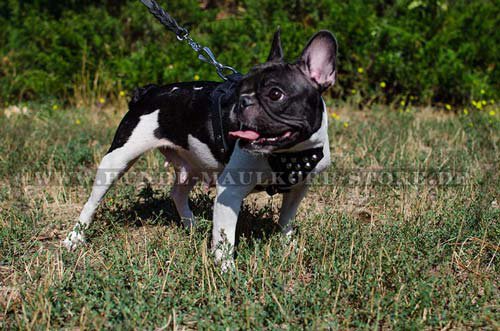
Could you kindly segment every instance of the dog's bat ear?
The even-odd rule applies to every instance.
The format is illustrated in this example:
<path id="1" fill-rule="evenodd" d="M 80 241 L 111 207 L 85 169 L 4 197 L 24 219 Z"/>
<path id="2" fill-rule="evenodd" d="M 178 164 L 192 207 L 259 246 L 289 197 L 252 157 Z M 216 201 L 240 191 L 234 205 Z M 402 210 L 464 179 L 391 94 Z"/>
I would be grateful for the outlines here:
<path id="1" fill-rule="evenodd" d="M 282 28 L 278 27 L 274 34 L 274 35 L 270 52 L 267 61 L 270 62 L 278 62 L 283 60 L 283 51 L 281 45 L 281 39 L 280 37 L 281 33 L 281 29 Z"/>
<path id="2" fill-rule="evenodd" d="M 301 57 L 298 62 L 298 64 L 303 73 L 311 79 L 318 87 L 322 91 L 334 84 L 336 75 L 336 65 L 338 44 L 333 34 L 328 31 L 324 30 L 315 34 L 309 41 L 302 53 Z"/>

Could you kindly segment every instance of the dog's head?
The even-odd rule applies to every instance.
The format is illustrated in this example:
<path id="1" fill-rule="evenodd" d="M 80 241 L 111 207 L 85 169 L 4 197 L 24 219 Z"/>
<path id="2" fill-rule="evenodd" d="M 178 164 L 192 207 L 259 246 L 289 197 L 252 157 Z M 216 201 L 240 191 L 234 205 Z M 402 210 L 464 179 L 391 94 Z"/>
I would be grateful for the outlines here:
<path id="1" fill-rule="evenodd" d="M 270 53 L 266 63 L 255 66 L 240 82 L 237 90 L 238 102 L 231 114 L 231 119 L 239 123 L 241 130 L 229 132 L 230 136 L 240 139 L 241 147 L 254 152 L 265 153 L 270 153 L 276 150 L 289 148 L 309 138 L 321 125 L 323 109 L 322 92 L 335 83 L 336 70 L 337 42 L 333 35 L 327 31 L 321 31 L 315 34 L 306 45 L 300 58 L 294 63 L 284 63 L 279 28 L 274 36 Z"/>

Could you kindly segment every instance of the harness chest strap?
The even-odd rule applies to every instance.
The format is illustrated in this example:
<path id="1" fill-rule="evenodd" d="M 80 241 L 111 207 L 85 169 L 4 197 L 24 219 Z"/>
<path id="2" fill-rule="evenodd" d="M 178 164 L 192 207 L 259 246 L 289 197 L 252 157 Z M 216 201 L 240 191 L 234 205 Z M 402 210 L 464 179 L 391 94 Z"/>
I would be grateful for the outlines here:
<path id="1" fill-rule="evenodd" d="M 210 100 L 210 113 L 215 142 L 217 147 L 217 152 L 221 159 L 227 164 L 231 155 L 234 146 L 234 142 L 232 143 L 227 141 L 228 133 L 228 125 L 226 120 L 225 122 L 224 110 L 226 110 L 235 102 L 234 98 L 236 93 L 236 84 L 244 77 L 240 74 L 233 74 L 228 76 L 226 81 L 222 83 L 211 93 Z"/>

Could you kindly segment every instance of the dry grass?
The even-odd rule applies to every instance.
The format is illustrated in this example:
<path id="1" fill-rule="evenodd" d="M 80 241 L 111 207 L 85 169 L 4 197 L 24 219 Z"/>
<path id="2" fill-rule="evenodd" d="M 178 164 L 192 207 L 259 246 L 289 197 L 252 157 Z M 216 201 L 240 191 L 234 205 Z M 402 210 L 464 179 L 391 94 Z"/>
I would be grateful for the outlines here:
<path id="1" fill-rule="evenodd" d="M 193 195 L 192 203 L 201 224 L 192 234 L 178 226 L 172 203 L 168 198 L 168 188 L 151 180 L 151 184 L 120 182 L 106 199 L 89 234 L 89 245 L 71 254 L 63 250 L 59 242 L 73 224 L 89 192 L 92 172 L 109 143 L 123 110 L 121 106 L 117 108 L 52 112 L 43 109 L 26 117 L 2 119 L 0 172 L 0 326 L 9 329 L 200 329 L 299 329 L 354 329 L 358 328 L 407 329 L 463 329 L 474 328 L 499 329 L 498 285 L 500 230 L 500 186 L 498 162 L 499 120 L 480 114 L 468 117 L 442 114 L 427 108 L 402 114 L 386 111 L 354 111 L 347 107 L 336 107 L 340 119 L 331 122 L 331 144 L 334 160 L 331 173 L 339 175 L 334 185 L 314 186 L 300 209 L 295 240 L 290 244 L 274 232 L 279 197 L 270 198 L 263 194 L 249 197 L 241 219 L 236 273 L 223 275 L 213 263 L 208 248 L 213 192 L 205 193 L 201 187 Z M 440 185 L 430 180 L 420 184 L 398 185 L 369 184 L 345 181 L 359 169 L 395 173 L 419 169 L 457 170 L 465 176 L 459 185 Z M 151 152 L 134 169 L 150 173 L 152 178 L 163 171 L 160 156 Z M 61 181 L 62 176 L 85 174 L 85 182 L 78 184 Z M 51 173 L 51 177 L 41 185 L 36 178 Z"/>

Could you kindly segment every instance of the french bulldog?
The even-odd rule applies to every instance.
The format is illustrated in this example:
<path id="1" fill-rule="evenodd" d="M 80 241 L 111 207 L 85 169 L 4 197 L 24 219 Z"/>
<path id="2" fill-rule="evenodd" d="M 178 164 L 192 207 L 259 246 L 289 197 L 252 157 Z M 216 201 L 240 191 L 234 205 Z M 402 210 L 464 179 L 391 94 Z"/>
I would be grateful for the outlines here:
<path id="1" fill-rule="evenodd" d="M 217 82 L 195 82 L 177 83 L 164 86 L 150 85 L 137 91 L 129 103 L 129 110 L 120 123 L 110 148 L 99 165 L 90 197 L 84 206 L 77 223 L 64 241 L 64 245 L 71 250 L 84 242 L 84 231 L 91 223 L 98 205 L 113 183 L 124 174 L 143 153 L 153 149 L 159 149 L 166 159 L 166 165 L 172 164 L 178 176 L 171 191 L 171 196 L 184 226 L 189 228 L 195 225 L 195 219 L 188 203 L 189 192 L 199 180 L 217 186 L 213 215 L 212 251 L 224 270 L 232 268 L 236 226 L 241 205 L 246 196 L 257 189 L 273 188 L 273 193 L 279 192 L 284 194 L 278 223 L 286 237 L 292 234 L 292 221 L 296 214 L 299 204 L 306 194 L 311 178 L 328 167 L 330 163 L 330 151 L 327 130 L 327 111 L 321 94 L 336 81 L 337 41 L 329 31 L 320 31 L 311 38 L 297 61 L 290 63 L 284 62 L 279 29 L 275 33 L 267 61 L 252 68 L 249 73 L 235 81 L 234 92 L 220 117 L 214 116 L 210 106 L 213 101 L 213 92 L 222 84 Z M 214 121 L 221 121 L 223 138 L 214 128 Z M 226 148 L 221 148 L 221 137 L 226 143 Z"/>

